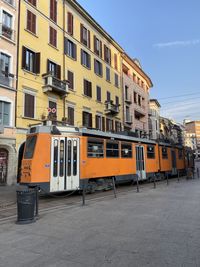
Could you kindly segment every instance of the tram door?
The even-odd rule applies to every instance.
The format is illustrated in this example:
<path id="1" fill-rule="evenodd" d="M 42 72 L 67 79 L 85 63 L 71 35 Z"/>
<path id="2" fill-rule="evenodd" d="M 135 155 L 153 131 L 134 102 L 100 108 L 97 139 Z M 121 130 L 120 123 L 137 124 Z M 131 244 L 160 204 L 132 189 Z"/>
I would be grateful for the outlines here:
<path id="1" fill-rule="evenodd" d="M 176 155 L 175 150 L 171 150 L 171 154 L 172 164 L 172 175 L 176 175 L 177 173 L 176 157 Z"/>
<path id="2" fill-rule="evenodd" d="M 136 172 L 138 176 L 138 179 L 141 180 L 146 179 L 145 163 L 144 158 L 144 147 L 142 146 L 136 146 Z"/>
<path id="3" fill-rule="evenodd" d="M 79 140 L 80 139 L 76 138 L 53 137 L 51 147 L 51 174 L 50 191 L 55 192 L 69 190 L 76 190 L 79 186 Z"/>

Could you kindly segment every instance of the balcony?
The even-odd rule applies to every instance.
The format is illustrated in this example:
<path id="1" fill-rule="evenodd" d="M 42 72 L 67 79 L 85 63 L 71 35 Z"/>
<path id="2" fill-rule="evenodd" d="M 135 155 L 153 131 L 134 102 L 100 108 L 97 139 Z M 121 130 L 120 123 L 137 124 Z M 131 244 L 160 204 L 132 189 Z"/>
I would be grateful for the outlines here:
<path id="1" fill-rule="evenodd" d="M 55 77 L 51 74 L 44 74 L 42 75 L 44 80 L 45 85 L 42 88 L 44 93 L 51 91 L 56 93 L 62 96 L 66 95 L 68 92 L 68 82 L 66 81 L 62 81 Z"/>
<path id="2" fill-rule="evenodd" d="M 130 124 L 132 124 L 132 116 L 130 114 L 126 114 L 125 119 L 125 123 Z"/>
<path id="3" fill-rule="evenodd" d="M 119 113 L 119 105 L 113 104 L 113 103 L 112 99 L 111 101 L 106 101 L 105 104 L 105 114 L 110 114 L 114 115 L 118 113 Z"/>
<path id="4" fill-rule="evenodd" d="M 1 71 L 0 76 L 0 86 L 8 88 L 14 88 L 14 75 L 10 73 L 6 73 L 3 71 Z"/>
<path id="5" fill-rule="evenodd" d="M 0 23 L 0 34 L 1 36 L 6 38 L 7 39 L 11 40 L 11 41 L 15 42 L 15 31 L 11 28 L 4 24 Z"/>

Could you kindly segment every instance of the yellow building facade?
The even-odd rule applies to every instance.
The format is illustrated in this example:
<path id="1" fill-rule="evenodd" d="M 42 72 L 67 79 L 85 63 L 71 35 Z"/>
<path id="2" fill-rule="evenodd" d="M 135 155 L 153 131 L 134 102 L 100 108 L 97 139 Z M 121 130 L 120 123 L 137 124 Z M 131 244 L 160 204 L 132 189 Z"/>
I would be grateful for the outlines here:
<path id="1" fill-rule="evenodd" d="M 122 60 L 121 55 L 124 51 L 76 1 L 68 0 L 64 1 L 60 0 L 49 0 L 45 1 L 33 0 L 22 0 L 19 9 L 20 15 L 19 38 L 18 76 L 17 93 L 17 106 L 16 121 L 17 133 L 16 140 L 18 149 L 24 141 L 27 129 L 30 124 L 39 123 L 44 120 L 61 121 L 66 124 L 81 127 L 95 128 L 100 130 L 109 131 L 118 131 L 122 129 L 123 112 L 122 93 Z"/>

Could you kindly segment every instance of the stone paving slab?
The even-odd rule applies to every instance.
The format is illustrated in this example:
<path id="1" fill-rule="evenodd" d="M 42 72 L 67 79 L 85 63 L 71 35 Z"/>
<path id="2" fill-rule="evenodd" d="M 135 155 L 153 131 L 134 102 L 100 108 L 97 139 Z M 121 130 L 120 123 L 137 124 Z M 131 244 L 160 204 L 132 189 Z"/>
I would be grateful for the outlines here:
<path id="1" fill-rule="evenodd" d="M 59 211 L 41 216 L 37 222 L 29 225 L 18 225 L 11 223 L 0 226 L 0 266 L 5 267 L 40 266 L 44 267 L 55 266 L 79 267 L 84 266 L 88 267 L 92 266 L 99 267 L 143 266 L 162 267 L 169 266 L 175 267 L 200 266 L 200 179 L 193 180 L 183 180 L 179 182 L 170 183 L 169 186 L 146 190 L 139 193 L 134 192 L 130 192 L 122 196 L 119 195 L 117 199 L 112 198 L 90 203 L 84 207 L 78 206 L 75 208 Z"/>

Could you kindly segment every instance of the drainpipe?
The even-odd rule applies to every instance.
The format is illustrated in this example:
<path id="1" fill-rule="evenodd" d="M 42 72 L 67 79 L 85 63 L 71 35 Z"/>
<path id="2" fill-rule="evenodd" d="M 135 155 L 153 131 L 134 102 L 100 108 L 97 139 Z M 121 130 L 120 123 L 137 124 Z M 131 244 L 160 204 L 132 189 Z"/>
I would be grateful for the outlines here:
<path id="1" fill-rule="evenodd" d="M 66 20 L 65 15 L 65 0 L 63 0 L 63 80 L 65 80 L 65 59 L 64 46 L 65 44 L 64 45 L 65 37 L 65 18 Z M 66 114 L 65 116 L 66 110 L 66 95 L 64 95 L 63 100 L 63 118 L 65 118 Z"/>
<path id="2" fill-rule="evenodd" d="M 120 69 L 121 73 L 121 80 L 122 96 L 122 130 L 124 131 L 125 114 L 125 110 L 124 103 L 125 103 L 124 98 L 124 86 L 123 81 L 124 83 L 123 79 L 124 81 L 123 76 L 123 52 L 119 52 L 121 53 L 120 59 L 121 57 L 121 67 L 120 65 L 121 71 Z"/>
<path id="3" fill-rule="evenodd" d="M 17 53 L 16 70 L 16 85 L 15 102 L 15 127 L 17 127 L 17 101 L 18 87 L 19 81 L 18 83 L 19 67 L 19 48 L 20 32 L 20 25 L 21 9 L 21 0 L 19 0 L 18 5 L 18 21 L 17 32 L 18 30 L 17 35 Z"/>

